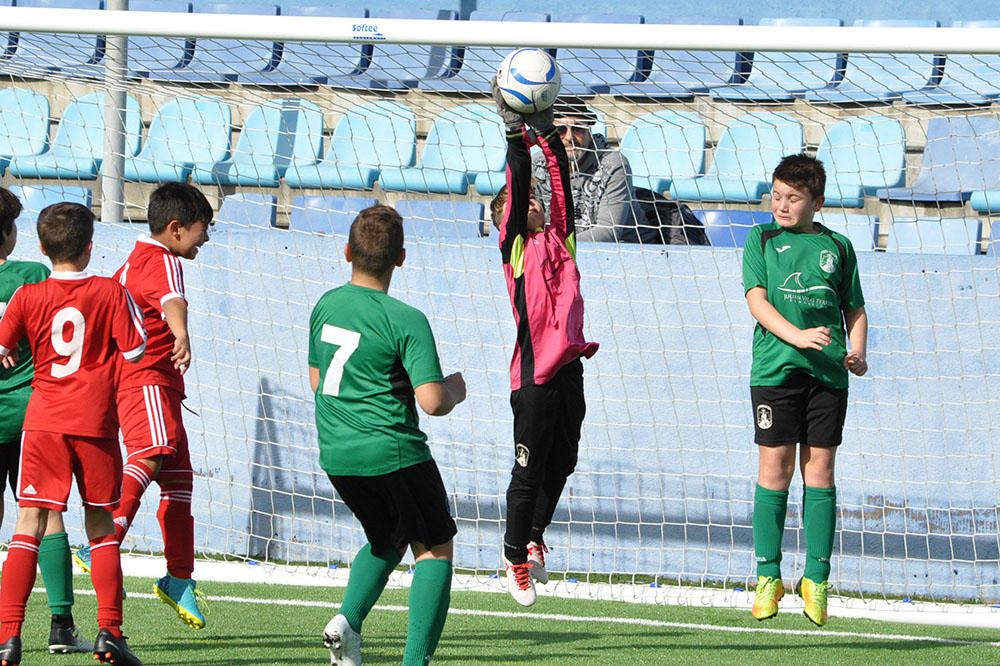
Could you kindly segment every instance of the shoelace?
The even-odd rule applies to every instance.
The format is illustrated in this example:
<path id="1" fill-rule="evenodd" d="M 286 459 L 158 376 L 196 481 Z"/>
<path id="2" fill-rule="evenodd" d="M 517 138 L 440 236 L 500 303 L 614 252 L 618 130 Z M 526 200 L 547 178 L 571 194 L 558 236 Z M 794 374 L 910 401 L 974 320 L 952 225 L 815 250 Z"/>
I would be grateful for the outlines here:
<path id="1" fill-rule="evenodd" d="M 511 564 L 510 569 L 513 573 L 515 582 L 518 588 L 522 590 L 529 588 L 531 584 L 530 571 L 531 566 L 528 562 L 523 564 Z"/>
<path id="2" fill-rule="evenodd" d="M 534 556 L 534 558 L 538 560 L 542 567 L 546 565 L 545 556 L 549 551 L 549 548 L 543 543 L 537 543 L 529 547 L 529 556 Z"/>

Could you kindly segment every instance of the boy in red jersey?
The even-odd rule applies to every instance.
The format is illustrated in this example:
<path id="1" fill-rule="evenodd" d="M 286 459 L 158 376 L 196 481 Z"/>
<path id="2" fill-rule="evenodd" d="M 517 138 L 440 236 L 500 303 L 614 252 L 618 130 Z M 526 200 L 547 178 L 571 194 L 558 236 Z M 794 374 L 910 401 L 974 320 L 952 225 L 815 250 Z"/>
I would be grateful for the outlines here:
<path id="1" fill-rule="evenodd" d="M 191 511 L 193 472 L 190 460 L 187 435 L 182 422 L 181 403 L 185 396 L 183 375 L 192 361 L 187 323 L 188 311 L 180 258 L 194 259 L 200 247 L 208 240 L 208 226 L 214 214 L 205 196 L 191 185 L 166 182 L 151 193 L 147 214 L 150 236 L 139 239 L 129 257 L 114 277 L 126 288 L 141 310 L 148 335 L 145 359 L 137 365 L 121 368 L 117 408 L 127 454 L 123 480 L 121 503 L 114 516 L 118 540 L 124 538 L 138 510 L 144 492 L 153 480 L 161 489 L 158 513 L 168 574 L 154 583 L 153 590 L 162 601 L 172 607 L 184 623 L 198 630 L 205 626 L 205 619 L 199 607 L 192 576 L 194 565 L 194 523 Z M 77 553 L 77 561 L 86 571 L 89 553 L 84 549 Z"/>
<path id="2" fill-rule="evenodd" d="M 561 493 L 576 464 L 585 403 L 581 357 L 591 358 L 599 347 L 583 337 L 583 302 L 576 259 L 574 215 L 567 152 L 554 126 L 552 108 L 525 117 L 506 106 L 493 81 L 493 95 L 507 130 L 507 184 L 490 205 L 493 220 L 498 229 L 504 272 L 517 326 L 517 338 L 510 368 L 514 422 L 515 462 L 507 492 L 507 522 L 504 540 L 504 559 L 509 591 L 518 603 L 531 607 L 536 599 L 533 579 L 546 583 L 544 532 L 550 523 Z M 539 145 L 545 158 L 552 192 L 548 226 L 542 204 L 532 195 L 530 145 Z"/>
<path id="3" fill-rule="evenodd" d="M 117 356 L 136 363 L 143 357 L 146 339 L 140 312 L 125 290 L 112 279 L 86 275 L 84 271 L 91 257 L 94 216 L 90 210 L 77 204 L 61 203 L 46 207 L 39 215 L 37 230 L 43 252 L 51 259 L 54 270 L 49 278 L 39 283 L 24 285 L 12 297 L 0 322 L 0 355 L 5 366 L 11 365 L 19 340 L 27 338 L 35 363 L 32 393 L 25 416 L 18 490 L 19 514 L 0 581 L 0 666 L 15 666 L 21 662 L 21 631 L 26 604 L 35 580 L 39 547 L 50 511 L 64 512 L 74 476 L 85 508 L 85 524 L 92 554 L 92 579 L 97 596 L 99 632 L 93 649 L 99 662 L 142 666 L 122 634 L 122 575 L 119 546 L 110 512 L 118 505 L 122 472 L 115 404 Z M 87 401 L 87 409 L 80 409 L 81 397 Z"/>

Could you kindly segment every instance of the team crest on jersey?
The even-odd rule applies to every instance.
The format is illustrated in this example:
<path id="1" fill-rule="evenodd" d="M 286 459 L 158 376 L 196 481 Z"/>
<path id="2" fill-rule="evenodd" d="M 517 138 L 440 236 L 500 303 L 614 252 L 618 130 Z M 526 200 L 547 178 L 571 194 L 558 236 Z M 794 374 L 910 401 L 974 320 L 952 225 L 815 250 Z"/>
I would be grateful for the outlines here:
<path id="1" fill-rule="evenodd" d="M 528 447 L 521 443 L 517 443 L 515 446 L 515 459 L 518 465 L 524 468 L 528 464 L 530 453 Z"/>
<path id="2" fill-rule="evenodd" d="M 837 256 L 829 250 L 824 249 L 820 252 L 819 261 L 819 266 L 825 273 L 832 274 L 836 269 Z"/>
<path id="3" fill-rule="evenodd" d="M 773 421 L 772 410 L 769 405 L 759 405 L 757 408 L 757 424 L 760 429 L 765 430 L 771 428 Z"/>

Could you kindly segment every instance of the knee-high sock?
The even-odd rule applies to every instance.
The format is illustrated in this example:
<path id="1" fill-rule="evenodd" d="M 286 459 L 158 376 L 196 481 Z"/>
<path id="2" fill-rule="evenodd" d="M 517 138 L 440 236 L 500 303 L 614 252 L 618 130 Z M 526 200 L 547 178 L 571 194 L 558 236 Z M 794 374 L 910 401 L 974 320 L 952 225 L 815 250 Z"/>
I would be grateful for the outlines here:
<path id="1" fill-rule="evenodd" d="M 403 666 L 422 666 L 427 663 L 437 647 L 447 616 L 450 600 L 452 565 L 450 561 L 439 559 L 427 559 L 416 563 L 409 595 L 409 615 L 407 637 L 403 659 Z"/>
<path id="2" fill-rule="evenodd" d="M 70 550 L 66 531 L 48 535 L 41 540 L 39 549 L 38 564 L 46 589 L 49 607 L 52 615 L 70 615 L 74 603 L 72 569 Z"/>
<path id="3" fill-rule="evenodd" d="M 804 576 L 817 583 L 828 581 L 831 567 L 830 560 L 832 553 L 836 527 L 836 487 L 820 488 L 806 486 L 804 490 L 803 521 L 806 543 L 806 560 Z"/>
<path id="4" fill-rule="evenodd" d="M 758 484 L 755 490 L 752 528 L 758 576 L 764 576 L 780 579 L 781 547 L 787 508 L 788 492 L 771 490 L 764 488 Z"/>
<path id="5" fill-rule="evenodd" d="M 355 631 L 361 632 L 363 622 L 375 604 L 384 589 L 390 574 L 402 559 L 400 552 L 391 547 L 374 554 L 370 544 L 366 544 L 357 554 L 351 564 L 348 584 L 341 607 L 341 612 Z"/>
<path id="6" fill-rule="evenodd" d="M 8 555 L 0 575 L 0 642 L 5 642 L 13 636 L 20 635 L 21 627 L 24 621 L 26 604 L 35 581 L 39 547 L 39 540 L 32 536 L 21 534 L 14 534 L 9 545 Z"/>
<path id="7" fill-rule="evenodd" d="M 97 599 L 97 619 L 99 628 L 111 630 L 115 635 L 119 634 L 123 616 L 122 605 L 122 588 L 123 580 L 120 556 L 120 546 L 114 534 L 90 540 L 91 552 L 91 576 Z"/>
<path id="8" fill-rule="evenodd" d="M 128 531 L 140 506 L 142 497 L 152 480 L 150 469 L 141 462 L 134 462 L 125 464 L 123 471 L 123 479 L 121 497 L 119 508 L 114 512 L 115 534 L 117 541 L 121 543 Z"/>
<path id="9" fill-rule="evenodd" d="M 192 578 L 194 566 L 194 523 L 191 510 L 193 479 L 189 472 L 187 475 L 161 475 L 161 496 L 157 515 L 161 528 L 168 574 L 176 578 Z M 169 485 L 162 485 L 169 478 Z"/>

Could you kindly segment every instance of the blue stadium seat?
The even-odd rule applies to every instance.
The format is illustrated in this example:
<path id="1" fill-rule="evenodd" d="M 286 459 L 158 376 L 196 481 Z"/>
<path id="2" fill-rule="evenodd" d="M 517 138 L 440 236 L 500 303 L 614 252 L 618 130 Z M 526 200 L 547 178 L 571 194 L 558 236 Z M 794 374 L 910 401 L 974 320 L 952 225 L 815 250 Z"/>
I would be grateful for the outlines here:
<path id="1" fill-rule="evenodd" d="M 322 154 L 323 117 L 320 108 L 310 101 L 295 98 L 284 98 L 271 101 L 254 109 L 244 123 L 231 158 L 214 163 L 196 163 L 191 174 L 194 181 L 201 184 L 232 185 L 246 185 L 276 187 L 292 161 L 316 161 Z"/>
<path id="2" fill-rule="evenodd" d="M 894 218 L 888 228 L 886 252 L 964 255 L 979 254 L 982 225 L 980 220 L 975 218 Z"/>
<path id="3" fill-rule="evenodd" d="M 95 78 L 103 77 L 104 68 L 101 62 L 104 50 L 104 38 L 95 35 L 22 32 L 18 34 L 16 48 L 11 58 L 0 61 L 0 72 L 10 75 L 29 78 L 44 78 L 55 72 L 72 76 Z M 103 0 L 17 0 L 15 4 L 19 7 L 99 10 L 103 8 Z"/>
<path id="4" fill-rule="evenodd" d="M 848 237 L 857 252 L 873 251 L 877 246 L 877 217 L 860 214 L 851 214 L 833 211 L 818 212 L 813 221 L 818 222 L 830 229 Z"/>
<path id="5" fill-rule="evenodd" d="M 377 43 L 373 47 L 370 63 L 366 70 L 358 76 L 329 76 L 327 84 L 337 87 L 385 90 L 405 90 L 417 87 L 422 80 L 438 77 L 458 70 L 460 65 L 456 49 L 452 47 Z M 382 19 L 458 20 L 458 13 L 453 10 L 442 10 L 401 8 L 377 13 L 371 17 L 373 22 Z"/>
<path id="6" fill-rule="evenodd" d="M 331 76 L 338 77 L 355 76 L 361 74 L 367 66 L 372 54 L 372 46 L 353 43 L 283 42 L 281 58 L 274 70 L 239 75 L 239 83 L 259 85 L 310 85 L 325 84 Z M 369 10 L 352 3 L 343 2 L 335 4 L 318 5 L 286 4 L 282 7 L 282 16 L 301 16 L 367 18 Z"/>
<path id="7" fill-rule="evenodd" d="M 713 247 L 734 248 L 743 248 L 750 229 L 755 225 L 769 223 L 772 219 L 770 212 L 726 210 L 693 210 L 694 214 L 703 224 L 710 243 Z"/>
<path id="8" fill-rule="evenodd" d="M 145 143 L 137 156 L 127 158 L 125 162 L 124 175 L 127 180 L 145 182 L 186 182 L 195 163 L 217 163 L 229 157 L 232 118 L 230 107 L 221 100 L 214 97 L 195 97 L 191 98 L 178 98 L 166 103 L 152 120 Z"/>
<path id="9" fill-rule="evenodd" d="M 14 184 L 9 187 L 10 191 L 22 202 L 22 211 L 18 219 L 22 225 L 26 222 L 33 226 L 40 211 L 50 205 L 62 202 L 78 203 L 85 206 L 90 207 L 92 203 L 92 193 L 90 188 L 75 186 L 53 185 L 22 185 Z"/>
<path id="10" fill-rule="evenodd" d="M 705 176 L 673 180 L 669 191 L 676 200 L 705 201 L 758 202 L 771 186 L 771 173 L 782 157 L 789 154 L 802 152 L 803 132 L 801 124 L 785 113 L 754 112 L 736 119 L 724 131 L 715 149 L 712 163 Z"/>
<path id="11" fill-rule="evenodd" d="M 399 200 L 396 205 L 397 210 L 403 218 L 406 236 L 408 240 L 430 238 L 477 238 L 481 236 L 481 226 L 485 207 L 480 203 L 461 201 Z"/>
<path id="12" fill-rule="evenodd" d="M 791 101 L 809 91 L 825 88 L 838 82 L 843 70 L 844 59 L 842 54 L 828 53 L 758 52 L 753 55 L 751 70 L 745 82 L 710 89 L 712 99 L 732 101 Z M 838 19 L 786 18 L 766 18 L 760 20 L 760 25 L 790 27 L 800 26 L 817 27 L 839 27 L 843 23 Z"/>
<path id="13" fill-rule="evenodd" d="M 863 207 L 865 195 L 874 195 L 879 188 L 902 186 L 905 178 L 905 134 L 900 121 L 879 115 L 869 115 L 841 120 L 828 129 L 818 149 L 816 157 L 823 162 L 827 175 L 825 205 L 858 208 Z"/>
<path id="14" fill-rule="evenodd" d="M 465 47 L 462 51 L 460 68 L 454 75 L 425 79 L 420 82 L 420 89 L 444 92 L 489 93 L 489 82 L 496 72 L 498 66 L 511 49 L 484 47 Z M 549 22 L 549 14 L 531 11 L 505 11 L 497 12 L 476 10 L 471 13 L 469 19 L 473 21 Z"/>
<path id="15" fill-rule="evenodd" d="M 128 36 L 128 66 L 131 77 L 148 77 L 151 73 L 168 72 L 184 67 L 188 64 L 193 54 L 195 40 L 180 38 L 137 36 Z M 191 3 L 186 0 L 129 0 L 129 11 L 141 11 L 187 13 L 191 12 Z"/>
<path id="16" fill-rule="evenodd" d="M 96 178 L 104 156 L 104 92 L 97 92 L 81 96 L 66 106 L 57 128 L 55 137 L 48 152 L 33 156 L 13 156 L 9 165 L 11 175 L 20 178 L 71 178 L 89 180 Z M 126 134 L 125 156 L 135 155 L 139 148 L 141 118 L 138 102 L 128 95 L 126 106 Z"/>
<path id="17" fill-rule="evenodd" d="M 360 211 L 378 203 L 377 199 L 364 197 L 314 196 L 301 196 L 293 198 L 289 226 L 290 230 L 312 233 L 348 235 L 350 226 Z"/>
<path id="18" fill-rule="evenodd" d="M 636 119 L 626 131 L 620 142 L 620 153 L 627 158 L 632 174 L 633 185 L 661 192 L 667 190 L 673 178 L 693 178 L 703 173 L 705 154 L 706 128 L 698 115 L 689 112 L 664 110 L 645 114 Z"/>
<path id="19" fill-rule="evenodd" d="M 988 239 L 986 254 L 992 256 L 1000 256 L 1000 223 L 996 224 L 991 224 L 990 229 L 990 235 Z"/>
<path id="20" fill-rule="evenodd" d="M 991 190 L 981 190 L 972 193 L 969 200 L 970 207 L 977 212 L 992 214 L 1000 213 L 1000 189 L 993 189 Z M 996 227 L 1000 230 L 1000 224 Z"/>
<path id="21" fill-rule="evenodd" d="M 575 48 L 558 49 L 557 58 L 561 76 L 561 94 L 584 96 L 609 93 L 612 86 L 641 80 L 645 77 L 639 51 L 635 49 L 630 50 Z M 641 24 L 644 18 L 640 15 L 612 14 L 571 14 L 553 17 L 553 22 L 588 23 Z"/>
<path id="22" fill-rule="evenodd" d="M 1000 96 L 1000 55 L 992 54 L 949 54 L 944 63 L 943 73 L 939 82 L 934 87 L 903 93 L 903 100 L 909 104 L 920 105 L 966 106 L 973 105 L 987 105 Z M 1000 28 L 1000 21 L 989 21 L 956 21 L 951 26 L 956 28 Z"/>
<path id="23" fill-rule="evenodd" d="M 704 92 L 711 88 L 737 83 L 744 73 L 743 68 L 750 68 L 748 55 L 732 51 L 724 52 L 682 51 L 654 51 L 652 55 L 652 65 L 648 77 L 643 81 L 612 85 L 611 92 L 617 96 L 659 99 L 692 99 L 696 92 Z M 668 24 L 742 25 L 742 19 L 715 17 L 652 17 L 646 12 L 645 23 Z"/>
<path id="24" fill-rule="evenodd" d="M 187 65 L 182 68 L 149 73 L 150 79 L 191 83 L 219 83 L 234 82 L 242 75 L 273 69 L 279 58 L 278 46 L 274 42 L 224 39 L 198 39 L 195 44 L 193 55 Z M 239 14 L 272 16 L 281 13 L 276 4 L 256 3 L 194 2 L 194 14 Z M 191 20 L 198 20 L 195 15 Z"/>
<path id="25" fill-rule="evenodd" d="M 974 191 L 1000 188 L 1000 119 L 992 115 L 980 116 L 947 116 L 931 118 L 927 126 L 927 138 L 920 170 L 916 182 L 909 188 L 903 187 L 879 189 L 876 193 L 880 199 L 890 201 L 907 201 L 936 204 L 943 203 L 960 203 L 968 200 Z"/>
<path id="26" fill-rule="evenodd" d="M 12 156 L 26 156 L 42 154 L 48 147 L 49 116 L 50 108 L 48 97 L 30 89 L 18 88 L 0 88 L 0 175 L 5 170 Z"/>
<path id="27" fill-rule="evenodd" d="M 212 233 L 253 229 L 269 229 L 275 227 L 276 221 L 276 197 L 271 195 L 252 193 L 237 193 L 225 197 L 221 206 L 214 218 L 214 224 Z"/>
<path id="28" fill-rule="evenodd" d="M 440 193 L 467 193 L 469 182 L 476 182 L 478 175 L 484 172 L 503 173 L 506 165 L 506 143 L 501 122 L 494 108 L 484 104 L 466 104 L 445 111 L 435 121 L 426 139 L 419 165 L 407 168 L 383 168 L 379 180 L 383 190 Z"/>
<path id="29" fill-rule="evenodd" d="M 389 167 L 400 169 L 413 166 L 416 156 L 416 116 L 409 107 L 395 101 L 382 100 L 362 103 L 349 109 L 337 122 L 326 159 L 293 162 L 285 174 L 286 185 L 295 188 L 333 188 L 372 189 L 382 169 Z"/>
<path id="30" fill-rule="evenodd" d="M 810 102 L 837 104 L 872 103 L 887 103 L 899 98 L 902 92 L 923 88 L 935 84 L 938 76 L 941 58 L 931 55 L 901 54 L 848 54 L 843 79 L 834 87 L 811 91 L 804 96 Z M 937 21 L 904 20 L 857 20 L 852 24 L 856 27 L 896 27 L 933 28 L 938 26 Z"/>

